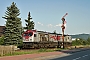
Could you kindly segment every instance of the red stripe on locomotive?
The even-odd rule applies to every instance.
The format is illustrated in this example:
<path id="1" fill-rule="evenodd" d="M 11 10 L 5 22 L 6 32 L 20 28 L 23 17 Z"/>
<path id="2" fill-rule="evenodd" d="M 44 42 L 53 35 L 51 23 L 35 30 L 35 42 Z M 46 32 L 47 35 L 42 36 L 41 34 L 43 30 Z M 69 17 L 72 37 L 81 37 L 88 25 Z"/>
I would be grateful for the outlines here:
<path id="1" fill-rule="evenodd" d="M 52 36 L 49 38 L 53 38 L 55 40 L 60 40 L 60 36 Z"/>

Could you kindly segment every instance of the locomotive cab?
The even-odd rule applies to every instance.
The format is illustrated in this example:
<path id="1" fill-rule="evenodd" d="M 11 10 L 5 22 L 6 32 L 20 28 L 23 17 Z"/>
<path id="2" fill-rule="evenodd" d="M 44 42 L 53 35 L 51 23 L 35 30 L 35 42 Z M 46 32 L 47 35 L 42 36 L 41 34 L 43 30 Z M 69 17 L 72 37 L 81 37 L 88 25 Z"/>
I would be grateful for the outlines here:
<path id="1" fill-rule="evenodd" d="M 31 30 L 27 30 L 27 31 L 23 33 L 23 42 L 33 42 L 34 40 L 34 32 Z"/>

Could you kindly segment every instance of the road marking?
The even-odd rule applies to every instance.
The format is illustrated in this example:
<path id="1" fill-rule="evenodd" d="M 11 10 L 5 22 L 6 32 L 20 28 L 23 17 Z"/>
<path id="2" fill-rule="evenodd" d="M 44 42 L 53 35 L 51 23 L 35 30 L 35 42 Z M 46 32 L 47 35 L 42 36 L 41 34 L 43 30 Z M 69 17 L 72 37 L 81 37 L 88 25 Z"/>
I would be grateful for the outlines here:
<path id="1" fill-rule="evenodd" d="M 89 55 L 84 55 L 84 56 L 73 59 L 73 60 L 77 60 L 84 57 L 88 56 Z"/>
<path id="2" fill-rule="evenodd" d="M 85 56 L 81 56 L 84 57 L 89 56 L 87 55 L 83 55 Z"/>
<path id="3" fill-rule="evenodd" d="M 77 57 L 79 58 L 72 59 L 75 60 L 80 59 L 82 57 Z"/>

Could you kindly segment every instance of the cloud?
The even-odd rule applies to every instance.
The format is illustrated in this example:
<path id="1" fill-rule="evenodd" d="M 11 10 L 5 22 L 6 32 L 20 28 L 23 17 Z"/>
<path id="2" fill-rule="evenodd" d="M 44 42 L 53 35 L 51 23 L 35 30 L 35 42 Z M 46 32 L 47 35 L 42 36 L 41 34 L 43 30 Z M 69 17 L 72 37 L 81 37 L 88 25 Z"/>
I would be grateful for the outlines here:
<path id="1" fill-rule="evenodd" d="M 61 24 L 58 24 L 54 26 L 58 27 L 61 27 L 63 25 Z M 64 26 L 66 27 L 66 23 Z"/>
<path id="2" fill-rule="evenodd" d="M 39 22 L 37 23 L 42 26 L 43 26 L 43 24 Z"/>
<path id="3" fill-rule="evenodd" d="M 48 27 L 52 28 L 55 27 L 53 28 L 57 27 L 61 27 L 62 24 L 52 25 L 53 24 L 48 24 Z"/>
<path id="4" fill-rule="evenodd" d="M 61 27 L 62 24 L 56 24 L 58 25 L 54 25 L 57 27 Z"/>
<path id="5" fill-rule="evenodd" d="M 54 26 L 52 24 L 48 24 L 48 27 L 52 28 Z"/>
<path id="6" fill-rule="evenodd" d="M 55 27 L 53 28 L 60 27 L 62 26 L 62 24 L 53 25 L 51 24 L 46 25 L 50 28 L 51 28 Z M 39 25 L 44 26 L 42 23 L 38 22 L 37 22 Z M 65 26 L 66 28 L 66 23 Z"/>

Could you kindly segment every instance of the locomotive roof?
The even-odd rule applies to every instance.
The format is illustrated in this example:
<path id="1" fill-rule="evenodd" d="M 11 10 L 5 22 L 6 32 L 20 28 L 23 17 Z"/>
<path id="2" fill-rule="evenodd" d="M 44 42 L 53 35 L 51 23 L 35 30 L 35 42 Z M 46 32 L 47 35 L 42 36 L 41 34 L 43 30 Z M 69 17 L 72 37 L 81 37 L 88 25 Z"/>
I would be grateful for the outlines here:
<path id="1" fill-rule="evenodd" d="M 54 33 L 43 31 L 42 31 L 30 30 L 31 31 L 35 31 L 41 33 L 48 34 L 52 34 L 61 35 L 63 34 L 56 33 L 52 32 Z M 68 35 L 63 35 L 66 36 L 70 36 Z M 28 31 L 28 30 L 27 29 L 27 31 Z M 25 32 L 24 31 L 24 33 L 25 33 Z"/>
<path id="2" fill-rule="evenodd" d="M 44 31 L 36 31 L 42 33 L 51 34 L 62 35 L 62 34 L 57 33 L 53 33 Z M 70 36 L 68 35 L 63 35 L 66 36 Z"/>
<path id="3" fill-rule="evenodd" d="M 53 34 L 61 35 L 63 34 L 54 33 L 42 31 L 36 31 L 42 33 Z"/>

